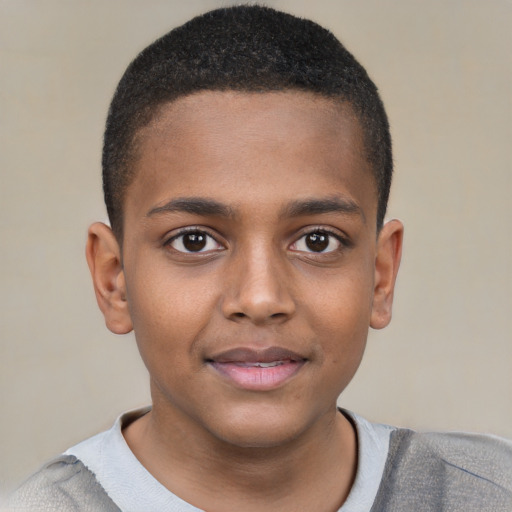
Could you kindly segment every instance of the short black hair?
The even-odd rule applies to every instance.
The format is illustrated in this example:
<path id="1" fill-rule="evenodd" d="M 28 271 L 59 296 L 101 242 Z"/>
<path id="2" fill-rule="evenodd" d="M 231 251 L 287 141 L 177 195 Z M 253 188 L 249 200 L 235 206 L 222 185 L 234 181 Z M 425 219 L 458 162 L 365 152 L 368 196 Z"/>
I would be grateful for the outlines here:
<path id="1" fill-rule="evenodd" d="M 350 104 L 359 119 L 363 131 L 365 155 L 373 170 L 378 198 L 377 227 L 382 225 L 387 206 L 393 166 L 390 135 L 387 117 L 376 87 L 364 69 L 331 32 L 312 21 L 259 5 L 243 5 L 213 10 L 195 18 L 168 33 L 143 50 L 129 66 L 120 81 L 110 106 L 105 130 L 102 162 L 104 195 L 111 226 L 120 242 L 123 235 L 123 203 L 126 190 L 134 178 L 135 141 L 138 131 L 149 124 L 161 106 L 178 98 L 203 90 L 255 92 L 297 90 L 337 99 Z"/>

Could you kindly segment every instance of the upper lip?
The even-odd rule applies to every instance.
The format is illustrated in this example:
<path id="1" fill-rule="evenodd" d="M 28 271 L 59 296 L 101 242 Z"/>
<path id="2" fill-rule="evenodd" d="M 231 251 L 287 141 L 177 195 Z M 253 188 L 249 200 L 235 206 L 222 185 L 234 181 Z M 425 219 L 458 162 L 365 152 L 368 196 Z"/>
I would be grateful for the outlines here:
<path id="1" fill-rule="evenodd" d="M 257 349 L 241 347 L 227 350 L 207 359 L 208 362 L 225 363 L 243 362 L 252 363 L 260 362 L 267 363 L 278 361 L 285 361 L 287 360 L 300 362 L 301 361 L 305 361 L 307 358 L 293 351 L 281 347 L 274 346 L 263 349 Z"/>

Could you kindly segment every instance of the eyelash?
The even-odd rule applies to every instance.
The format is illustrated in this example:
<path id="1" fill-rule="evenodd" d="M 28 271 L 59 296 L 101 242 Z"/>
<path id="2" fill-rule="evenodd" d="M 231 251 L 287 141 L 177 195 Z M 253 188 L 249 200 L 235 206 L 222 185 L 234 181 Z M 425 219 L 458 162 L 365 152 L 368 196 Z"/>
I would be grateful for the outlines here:
<path id="1" fill-rule="evenodd" d="M 351 244 L 348 239 L 338 233 L 325 228 L 315 227 L 301 234 L 289 247 L 295 252 L 305 253 L 313 255 L 331 254 L 338 251 L 343 247 L 347 247 Z M 199 227 L 189 227 L 183 229 L 179 232 L 168 239 L 163 245 L 170 247 L 177 252 L 183 254 L 199 254 L 210 253 L 222 250 L 225 246 L 219 242 L 216 238 L 203 228 Z M 319 235 L 328 237 L 326 249 L 331 245 L 333 238 L 338 244 L 338 246 L 328 251 L 323 250 L 319 251 L 311 251 L 294 248 L 301 241 L 312 235 Z M 206 237 L 206 248 L 211 241 L 222 248 L 207 249 L 201 248 L 197 251 L 189 250 L 185 247 L 182 238 L 188 234 L 192 235 L 195 234 Z M 173 242 L 180 241 L 184 251 L 173 246 Z"/>
<path id="2" fill-rule="evenodd" d="M 297 252 L 301 252 L 306 253 L 312 255 L 316 255 L 331 254 L 337 252 L 342 248 L 350 246 L 349 240 L 345 237 L 338 233 L 322 227 L 314 227 L 316 228 L 309 229 L 300 236 L 290 247 L 296 246 L 301 241 L 306 239 L 306 237 L 313 235 L 322 235 L 328 237 L 327 244 L 328 242 L 327 249 L 331 244 L 333 239 L 337 242 L 338 246 L 328 251 L 323 250 L 317 251 L 312 250 L 310 251 L 298 249 L 291 249 Z"/>
<path id="3" fill-rule="evenodd" d="M 207 231 L 203 228 L 195 227 L 189 227 L 181 230 L 176 234 L 169 238 L 164 244 L 164 245 L 172 248 L 179 253 L 186 254 L 196 254 L 209 253 L 220 250 L 220 249 L 199 250 L 197 251 L 181 250 L 176 248 L 172 244 L 187 235 L 191 235 L 196 234 L 207 238 L 206 244 L 212 241 L 217 245 L 223 247 L 223 245 L 213 236 Z M 183 240 L 181 240 L 181 245 L 186 249 L 183 243 Z"/>

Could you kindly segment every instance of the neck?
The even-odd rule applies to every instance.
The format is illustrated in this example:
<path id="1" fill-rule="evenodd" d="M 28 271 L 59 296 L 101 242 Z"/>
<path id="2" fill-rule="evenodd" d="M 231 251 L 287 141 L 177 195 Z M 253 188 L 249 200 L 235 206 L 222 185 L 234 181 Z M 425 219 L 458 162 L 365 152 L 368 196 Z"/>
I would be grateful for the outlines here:
<path id="1" fill-rule="evenodd" d="M 152 411 L 127 427 L 124 432 L 127 442 L 137 458 L 156 479 L 176 495 L 199 508 L 211 511 L 243 510 L 249 512 L 253 510 L 337 510 L 346 499 L 354 479 L 357 461 L 355 432 L 350 422 L 334 407 L 306 430 L 294 438 L 273 447 L 246 447 L 232 444 L 218 438 L 194 424 L 183 423 L 174 411 L 170 412 L 154 406 Z"/>

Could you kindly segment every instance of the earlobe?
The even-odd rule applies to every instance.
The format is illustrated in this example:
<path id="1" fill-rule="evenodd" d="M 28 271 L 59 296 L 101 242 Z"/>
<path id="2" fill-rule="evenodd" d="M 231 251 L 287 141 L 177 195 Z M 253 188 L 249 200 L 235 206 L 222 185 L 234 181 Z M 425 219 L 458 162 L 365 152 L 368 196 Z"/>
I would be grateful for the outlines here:
<path id="1" fill-rule="evenodd" d="M 104 316 L 107 328 L 116 334 L 124 334 L 133 330 L 126 295 L 126 286 L 123 268 L 122 268 L 120 247 L 111 229 L 103 223 L 95 223 L 89 228 L 86 249 L 86 257 L 92 278 L 98 305 Z"/>
<path id="2" fill-rule="evenodd" d="M 382 227 L 378 240 L 377 253 L 375 264 L 375 271 L 374 288 L 372 309 L 370 322 L 370 326 L 375 329 L 380 329 L 386 327 L 391 320 L 394 289 L 401 258 L 403 235 L 403 224 L 397 220 L 391 220 Z"/>

